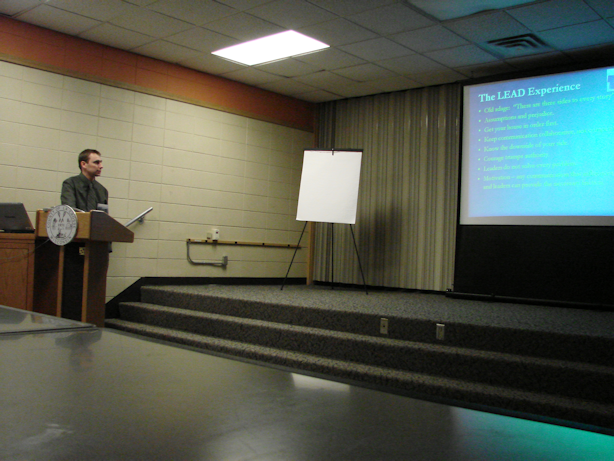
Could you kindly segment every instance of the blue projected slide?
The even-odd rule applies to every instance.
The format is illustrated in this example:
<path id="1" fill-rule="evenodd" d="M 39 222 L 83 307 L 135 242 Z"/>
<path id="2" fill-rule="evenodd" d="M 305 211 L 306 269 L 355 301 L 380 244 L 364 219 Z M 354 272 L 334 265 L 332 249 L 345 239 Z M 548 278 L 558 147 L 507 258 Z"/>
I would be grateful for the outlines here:
<path id="1" fill-rule="evenodd" d="M 468 86 L 464 88 L 463 137 L 461 192 L 461 224 L 580 225 L 614 225 L 614 68 L 602 68 L 553 75 Z"/>

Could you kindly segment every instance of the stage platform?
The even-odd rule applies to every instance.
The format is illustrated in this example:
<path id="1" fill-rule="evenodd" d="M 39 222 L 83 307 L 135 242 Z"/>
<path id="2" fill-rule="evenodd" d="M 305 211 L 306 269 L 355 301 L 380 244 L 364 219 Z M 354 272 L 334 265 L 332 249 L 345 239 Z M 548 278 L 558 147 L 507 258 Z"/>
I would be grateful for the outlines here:
<path id="1" fill-rule="evenodd" d="M 115 331 L 0 307 L 0 407 L 0 457 L 3 461 L 98 460 L 165 460 L 246 461 L 250 460 L 431 461 L 573 460 L 610 461 L 614 450 L 613 436 L 414 399 L 331 379 L 324 379 L 290 370 L 212 355 L 195 349 Z M 52 326 L 32 329 L 32 324 Z"/>
<path id="2" fill-rule="evenodd" d="M 594 426 L 597 430 L 614 431 L 614 313 L 610 312 L 449 298 L 440 293 L 429 293 L 381 290 L 366 292 L 359 288 L 294 285 L 241 285 L 208 284 L 204 285 L 140 286 L 140 300 L 119 304 L 118 317 L 106 320 L 107 327 L 190 346 L 209 352 L 296 370 L 333 379 L 338 379 L 426 400 L 508 414 L 532 414 L 536 420 L 558 419 L 563 424 Z M 382 318 L 388 327 L 382 331 Z"/>
<path id="3" fill-rule="evenodd" d="M 323 313 L 329 311 L 351 314 L 363 314 L 380 317 L 429 321 L 434 322 L 561 334 L 568 336 L 578 335 L 604 338 L 614 340 L 614 312 L 541 305 L 533 305 L 491 301 L 480 299 L 473 300 L 448 297 L 443 293 L 404 290 L 366 289 L 359 287 L 316 285 L 285 285 L 282 290 L 280 285 L 232 285 L 209 284 L 205 285 L 191 285 L 163 286 L 164 290 L 183 294 L 187 296 L 217 298 L 222 302 L 237 300 L 271 306 L 275 305 L 319 310 Z"/>

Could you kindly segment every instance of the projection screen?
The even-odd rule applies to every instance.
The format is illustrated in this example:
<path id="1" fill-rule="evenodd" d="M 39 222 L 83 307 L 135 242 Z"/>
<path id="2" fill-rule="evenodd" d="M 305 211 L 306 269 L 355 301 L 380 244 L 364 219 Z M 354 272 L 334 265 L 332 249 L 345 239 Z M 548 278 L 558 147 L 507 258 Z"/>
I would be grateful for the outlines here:
<path id="1" fill-rule="evenodd" d="M 614 226 L 614 68 L 598 68 L 550 75 L 465 86 L 464 94 L 460 224 Z"/>

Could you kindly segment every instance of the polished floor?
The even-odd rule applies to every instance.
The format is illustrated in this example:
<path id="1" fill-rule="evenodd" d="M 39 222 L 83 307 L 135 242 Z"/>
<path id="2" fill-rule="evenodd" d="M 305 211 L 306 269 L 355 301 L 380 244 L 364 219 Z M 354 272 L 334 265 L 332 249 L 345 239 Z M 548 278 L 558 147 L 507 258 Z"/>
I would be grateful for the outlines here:
<path id="1" fill-rule="evenodd" d="M 0 307 L 0 459 L 4 461 L 65 460 L 353 460 L 470 460 L 611 461 L 614 457 L 614 436 L 429 402 L 293 372 L 203 353 L 108 330 L 91 328 L 78 323 Z"/>

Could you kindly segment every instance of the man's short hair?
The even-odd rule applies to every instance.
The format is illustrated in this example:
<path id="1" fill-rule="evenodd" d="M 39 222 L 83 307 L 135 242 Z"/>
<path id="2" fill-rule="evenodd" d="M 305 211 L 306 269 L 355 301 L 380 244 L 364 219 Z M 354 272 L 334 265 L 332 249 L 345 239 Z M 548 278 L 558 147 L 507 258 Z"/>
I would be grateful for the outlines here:
<path id="1" fill-rule="evenodd" d="M 89 160 L 90 154 L 94 153 L 95 154 L 101 155 L 97 150 L 93 149 L 85 149 L 79 154 L 78 158 L 78 162 L 79 170 L 81 170 L 81 162 L 83 161 L 87 163 Z"/>

